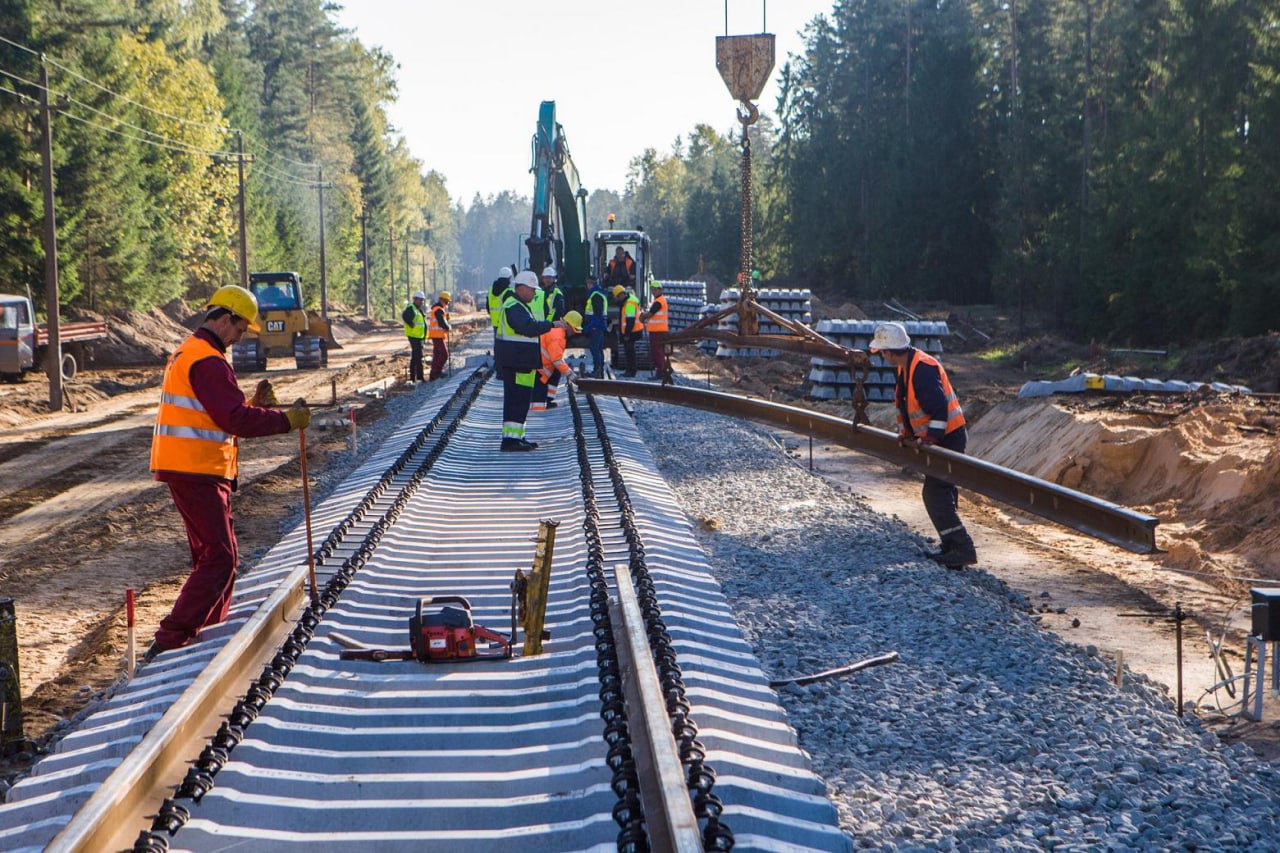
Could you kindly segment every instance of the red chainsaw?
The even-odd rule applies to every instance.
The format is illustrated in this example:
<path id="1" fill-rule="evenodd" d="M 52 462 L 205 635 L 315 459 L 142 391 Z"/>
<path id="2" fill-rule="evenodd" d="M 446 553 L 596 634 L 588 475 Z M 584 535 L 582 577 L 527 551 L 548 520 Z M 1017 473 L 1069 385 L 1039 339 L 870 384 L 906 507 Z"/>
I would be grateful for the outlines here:
<path id="1" fill-rule="evenodd" d="M 359 643 L 337 632 L 331 632 L 330 637 L 345 648 L 340 654 L 342 660 L 417 660 L 424 663 L 510 659 L 512 655 L 510 638 L 474 623 L 469 602 L 464 596 L 425 596 L 418 601 L 414 615 L 409 620 L 410 648 L 388 649 L 372 648 Z"/>

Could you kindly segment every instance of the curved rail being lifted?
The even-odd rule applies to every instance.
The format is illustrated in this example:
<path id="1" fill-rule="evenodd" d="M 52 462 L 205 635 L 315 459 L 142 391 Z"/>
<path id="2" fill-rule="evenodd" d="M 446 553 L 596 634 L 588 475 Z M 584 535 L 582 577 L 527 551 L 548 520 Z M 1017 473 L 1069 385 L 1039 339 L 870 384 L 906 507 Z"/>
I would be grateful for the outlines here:
<path id="1" fill-rule="evenodd" d="M 587 393 L 647 399 L 706 410 L 782 427 L 794 432 L 812 435 L 952 483 L 1136 553 L 1156 553 L 1155 532 L 1158 518 L 1049 482 L 977 458 L 935 447 L 900 447 L 894 434 L 884 430 L 798 407 L 702 389 L 617 380 L 581 379 L 578 384 Z"/>

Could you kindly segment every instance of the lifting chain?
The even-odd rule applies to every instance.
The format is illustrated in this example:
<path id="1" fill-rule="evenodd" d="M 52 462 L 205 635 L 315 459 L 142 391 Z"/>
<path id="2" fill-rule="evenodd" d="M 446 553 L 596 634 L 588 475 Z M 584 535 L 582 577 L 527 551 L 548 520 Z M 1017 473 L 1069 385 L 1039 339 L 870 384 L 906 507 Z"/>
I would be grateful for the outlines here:
<path id="1" fill-rule="evenodd" d="M 739 304 L 743 307 L 739 312 L 739 335 L 757 335 L 759 330 L 758 316 L 753 309 L 754 302 L 752 294 L 753 246 L 753 204 L 752 163 L 749 127 L 758 121 L 759 113 L 755 105 L 744 100 L 736 113 L 742 125 L 741 196 L 741 238 L 739 284 L 740 289 Z"/>

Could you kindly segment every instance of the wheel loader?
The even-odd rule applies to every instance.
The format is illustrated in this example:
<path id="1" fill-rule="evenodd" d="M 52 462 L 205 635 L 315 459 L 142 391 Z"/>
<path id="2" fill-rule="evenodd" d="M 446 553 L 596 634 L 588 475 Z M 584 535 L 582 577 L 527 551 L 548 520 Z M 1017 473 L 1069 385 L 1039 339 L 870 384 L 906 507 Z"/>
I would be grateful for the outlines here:
<path id="1" fill-rule="evenodd" d="M 256 272 L 249 275 L 249 286 L 258 302 L 260 332 L 248 332 L 232 349 L 232 363 L 237 372 L 266 371 L 268 358 L 294 357 L 297 369 L 316 369 L 326 366 L 328 350 L 342 348 L 333 336 L 331 324 L 316 312 L 305 309 L 300 275 L 295 272 Z"/>

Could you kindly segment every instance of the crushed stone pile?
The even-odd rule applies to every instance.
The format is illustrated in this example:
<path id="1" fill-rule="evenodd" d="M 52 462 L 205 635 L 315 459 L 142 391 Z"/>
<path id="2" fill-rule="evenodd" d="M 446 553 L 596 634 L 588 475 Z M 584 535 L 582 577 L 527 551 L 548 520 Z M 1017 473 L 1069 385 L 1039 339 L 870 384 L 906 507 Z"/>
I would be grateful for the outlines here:
<path id="1" fill-rule="evenodd" d="M 1120 689 L 1111 682 L 1112 663 L 1035 626 L 1026 600 L 983 571 L 949 572 L 921 557 L 922 539 L 784 459 L 762 431 L 728 418 L 641 402 L 637 420 L 658 465 L 691 516 L 742 628 L 767 670 L 776 676 L 797 676 L 896 649 L 901 661 L 847 678 L 780 690 L 783 704 L 840 812 L 842 827 L 860 848 L 890 850 L 1024 850 L 1269 849 L 1280 832 L 1280 772 L 1240 745 L 1224 746 L 1192 718 L 1179 722 L 1165 689 L 1133 674 Z"/>

